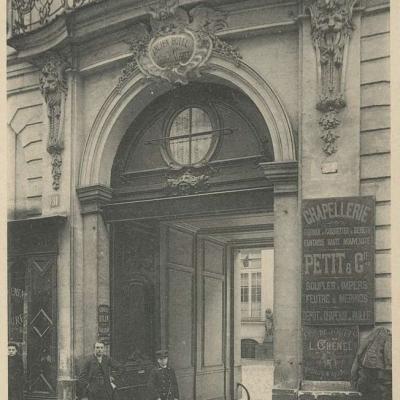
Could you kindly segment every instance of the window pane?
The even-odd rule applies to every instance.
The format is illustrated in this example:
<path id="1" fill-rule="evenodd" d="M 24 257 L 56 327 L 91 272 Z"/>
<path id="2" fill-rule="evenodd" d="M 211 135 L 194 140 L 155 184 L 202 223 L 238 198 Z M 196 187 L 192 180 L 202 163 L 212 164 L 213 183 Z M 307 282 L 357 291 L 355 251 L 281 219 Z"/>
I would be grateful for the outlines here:
<path id="1" fill-rule="evenodd" d="M 241 342 L 241 358 L 247 358 L 254 359 L 255 357 L 255 350 L 257 345 L 257 341 L 252 339 L 242 339 Z"/>
<path id="2" fill-rule="evenodd" d="M 262 273 L 258 272 L 256 273 L 252 273 L 251 276 L 251 317 L 255 317 L 260 318 L 261 316 L 261 274 Z"/>
<path id="3" fill-rule="evenodd" d="M 187 165 L 199 162 L 206 156 L 210 148 L 212 141 L 212 134 L 201 136 L 188 137 L 180 139 L 173 139 L 169 141 L 169 146 L 171 155 L 176 162 Z M 206 112 L 199 108 L 187 108 L 176 116 L 170 128 L 169 137 L 176 137 L 198 133 L 207 132 L 212 130 L 212 125 L 209 117 Z"/>
<path id="4" fill-rule="evenodd" d="M 241 274 L 241 314 L 242 318 L 247 318 L 249 314 L 249 275 L 247 274 Z"/>
<path id="5" fill-rule="evenodd" d="M 169 143 L 171 154 L 175 161 L 182 164 L 189 164 L 189 138 L 184 138 L 182 139 L 178 139 L 170 140 Z M 190 109 L 186 109 L 179 114 L 174 120 L 171 127 L 169 137 L 178 137 L 184 135 L 188 135 L 190 132 Z"/>
<path id="6" fill-rule="evenodd" d="M 212 135 L 206 135 L 202 136 L 192 137 L 192 163 L 196 163 L 202 160 L 206 155 L 211 145 Z M 198 133 L 210 131 L 212 130 L 211 122 L 207 114 L 202 110 L 198 108 L 192 108 L 192 133 Z"/>

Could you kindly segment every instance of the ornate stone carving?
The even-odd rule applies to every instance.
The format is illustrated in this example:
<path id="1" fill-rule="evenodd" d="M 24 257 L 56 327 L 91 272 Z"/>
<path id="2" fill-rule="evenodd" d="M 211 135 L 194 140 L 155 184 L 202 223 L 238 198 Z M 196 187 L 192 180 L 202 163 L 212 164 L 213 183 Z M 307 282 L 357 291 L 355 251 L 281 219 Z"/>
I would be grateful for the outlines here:
<path id="1" fill-rule="evenodd" d="M 352 11 L 356 0 L 309 0 L 307 7 L 311 15 L 311 28 L 312 38 L 317 58 L 319 90 L 319 99 L 316 106 L 319 111 L 323 113 L 320 119 L 319 123 L 322 129 L 323 150 L 328 156 L 337 151 L 337 145 L 336 141 L 339 136 L 335 134 L 335 129 L 340 123 L 338 116 L 340 110 L 346 106 L 344 95 L 345 74 L 344 72 L 347 55 L 347 49 L 353 28 L 352 23 Z"/>
<path id="2" fill-rule="evenodd" d="M 49 55 L 41 69 L 40 80 L 40 89 L 47 105 L 47 113 L 49 121 L 49 133 L 47 147 L 47 151 L 52 157 L 52 163 L 53 189 L 58 191 L 60 184 L 62 162 L 63 138 L 64 107 L 67 90 L 65 75 L 65 70 L 68 64 L 61 57 L 54 53 Z"/>
<path id="3" fill-rule="evenodd" d="M 121 90 L 127 80 L 133 75 L 137 67 L 147 78 L 166 80 L 173 84 L 186 84 L 189 80 L 199 76 L 213 52 L 221 56 L 230 58 L 238 65 L 241 57 L 236 49 L 216 36 L 216 32 L 226 27 L 226 17 L 223 13 L 204 6 L 197 6 L 188 12 L 177 5 L 177 1 L 166 1 L 165 5 L 157 8 L 149 8 L 150 21 L 149 25 L 141 24 L 136 25 L 130 34 L 133 39 L 130 43 L 133 58 L 124 69 L 117 85 L 117 91 Z"/>
<path id="4" fill-rule="evenodd" d="M 39 28 L 48 23 L 59 15 L 76 9 L 89 4 L 101 2 L 105 0 L 11 0 L 11 7 L 14 12 L 12 16 L 12 31 L 13 35 L 17 35 L 32 31 Z"/>
<path id="5" fill-rule="evenodd" d="M 208 179 L 217 171 L 209 166 L 201 166 L 199 167 L 185 167 L 178 170 L 174 170 L 170 172 L 167 176 L 167 190 L 169 194 L 174 195 L 186 195 L 196 193 L 202 191 L 207 190 L 209 186 Z"/>

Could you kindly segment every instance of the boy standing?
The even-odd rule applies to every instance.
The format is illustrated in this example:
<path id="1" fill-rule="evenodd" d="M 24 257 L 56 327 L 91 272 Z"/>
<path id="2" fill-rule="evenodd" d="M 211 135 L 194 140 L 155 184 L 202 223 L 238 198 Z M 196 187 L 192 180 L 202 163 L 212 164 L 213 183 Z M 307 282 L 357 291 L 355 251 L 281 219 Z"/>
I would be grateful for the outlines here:
<path id="1" fill-rule="evenodd" d="M 17 344 L 13 342 L 9 342 L 8 345 L 8 400 L 23 400 L 24 380 L 24 373 L 23 362 L 21 357 L 18 353 L 18 348 Z"/>
<path id="2" fill-rule="evenodd" d="M 160 350 L 156 352 L 157 365 L 150 373 L 147 387 L 148 391 L 149 400 L 179 400 L 179 394 L 177 382 L 175 373 L 173 369 L 168 366 L 168 350 Z"/>

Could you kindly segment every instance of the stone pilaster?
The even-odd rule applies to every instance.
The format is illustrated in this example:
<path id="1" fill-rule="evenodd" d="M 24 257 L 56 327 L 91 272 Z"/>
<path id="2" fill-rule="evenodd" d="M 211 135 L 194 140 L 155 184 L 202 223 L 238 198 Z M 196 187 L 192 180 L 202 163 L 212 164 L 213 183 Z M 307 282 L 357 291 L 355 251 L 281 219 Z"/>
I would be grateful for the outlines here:
<path id="1" fill-rule="evenodd" d="M 101 214 L 101 206 L 107 203 L 111 198 L 111 189 L 103 185 L 96 185 L 94 186 L 77 188 L 77 192 L 81 207 L 81 211 L 83 223 L 83 272 L 82 277 L 83 311 L 84 330 L 82 340 L 83 355 L 88 355 L 92 353 L 93 349 L 93 344 L 98 338 L 98 322 L 97 318 L 99 305 L 110 305 L 110 281 L 109 258 L 109 242 L 110 244 L 109 232 Z"/>
<path id="2" fill-rule="evenodd" d="M 275 362 L 273 400 L 296 399 L 300 376 L 300 368 L 299 364 L 301 343 L 300 332 L 300 292 L 301 274 L 300 263 L 301 259 L 299 237 L 299 221 L 297 187 L 298 183 L 298 166 L 296 161 L 271 162 L 259 164 L 266 177 L 274 186 L 274 263 L 275 267 L 274 274 L 274 364 Z"/>

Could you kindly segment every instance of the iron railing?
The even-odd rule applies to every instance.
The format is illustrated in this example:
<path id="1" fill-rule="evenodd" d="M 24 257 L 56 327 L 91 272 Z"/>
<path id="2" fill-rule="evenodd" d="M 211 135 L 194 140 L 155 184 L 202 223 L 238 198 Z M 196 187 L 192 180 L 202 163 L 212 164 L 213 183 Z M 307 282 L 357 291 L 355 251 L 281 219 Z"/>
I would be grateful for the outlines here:
<path id="1" fill-rule="evenodd" d="M 70 12 L 72 12 L 78 8 L 86 6 L 90 4 L 102 2 L 106 0 L 8 0 L 8 37 L 27 33 L 37 29 L 45 25 L 60 15 Z"/>

